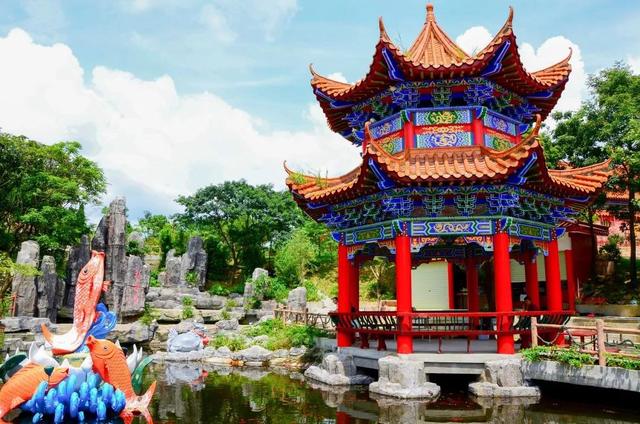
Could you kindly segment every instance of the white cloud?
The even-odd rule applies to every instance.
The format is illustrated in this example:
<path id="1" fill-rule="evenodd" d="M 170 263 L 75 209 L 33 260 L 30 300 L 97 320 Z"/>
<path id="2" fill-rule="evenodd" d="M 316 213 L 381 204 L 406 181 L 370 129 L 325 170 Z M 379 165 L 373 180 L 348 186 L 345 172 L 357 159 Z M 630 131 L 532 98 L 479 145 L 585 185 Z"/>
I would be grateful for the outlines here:
<path id="1" fill-rule="evenodd" d="M 587 95 L 586 83 L 587 79 L 584 63 L 579 46 L 563 36 L 556 36 L 547 39 L 536 49 L 529 43 L 523 43 L 519 45 L 519 52 L 525 68 L 530 72 L 535 72 L 557 63 L 567 57 L 570 47 L 573 51 L 570 61 L 572 68 L 569 80 L 556 106 L 556 110 L 574 110 L 580 107 L 581 102 Z M 456 43 L 469 54 L 473 54 L 486 46 L 494 36 L 483 26 L 475 26 L 468 29 L 462 34 L 456 38 Z"/>
<path id="2" fill-rule="evenodd" d="M 206 4 L 201 11 L 201 20 L 212 33 L 216 40 L 225 43 L 230 43 L 236 39 L 237 35 L 231 28 L 225 16 L 218 8 L 211 4 Z"/>
<path id="3" fill-rule="evenodd" d="M 475 26 L 468 29 L 462 34 L 457 37 L 455 41 L 468 55 L 473 55 L 485 47 L 486 47 L 493 37 L 491 33 L 483 26 Z"/>
<path id="4" fill-rule="evenodd" d="M 349 170 L 359 162 L 358 150 L 327 128 L 324 116 L 317 105 L 310 105 L 300 118 L 309 122 L 309 131 L 269 131 L 266 124 L 246 111 L 234 107 L 215 94 L 206 92 L 185 95 L 178 93 L 171 77 L 163 76 L 153 80 L 143 80 L 130 73 L 98 66 L 85 81 L 84 71 L 70 48 L 62 44 L 46 46 L 36 44 L 24 30 L 14 29 L 4 38 L 0 37 L 0 55 L 4 60 L 0 72 L 0 126 L 4 131 L 24 135 L 48 143 L 73 138 L 83 143 L 86 154 L 104 169 L 110 182 L 109 197 L 126 194 L 133 217 L 145 209 L 166 212 L 176 211 L 172 201 L 177 195 L 189 193 L 205 185 L 243 177 L 252 183 L 271 183 L 282 189 L 285 176 L 281 163 L 286 159 L 292 167 L 310 171 L 326 166 L 330 175 L 338 175 Z"/>
<path id="5" fill-rule="evenodd" d="M 636 56 L 628 55 L 627 58 L 627 63 L 631 68 L 634 73 L 639 74 L 640 74 L 640 56 Z"/>
<path id="6" fill-rule="evenodd" d="M 341 82 L 346 83 L 348 82 L 345 76 L 340 72 L 335 72 L 328 75 L 327 74 L 327 78 L 332 79 L 332 80 Z"/>
<path id="7" fill-rule="evenodd" d="M 579 108 L 583 99 L 587 96 L 587 74 L 585 70 L 584 63 L 579 46 L 563 36 L 556 36 L 545 40 L 536 50 L 530 43 L 524 43 L 518 47 L 524 65 L 529 72 L 540 70 L 552 65 L 566 58 L 569 53 L 569 49 L 572 49 L 572 56 L 570 62 L 572 69 L 568 82 L 556 106 L 555 110 L 574 110 Z"/>

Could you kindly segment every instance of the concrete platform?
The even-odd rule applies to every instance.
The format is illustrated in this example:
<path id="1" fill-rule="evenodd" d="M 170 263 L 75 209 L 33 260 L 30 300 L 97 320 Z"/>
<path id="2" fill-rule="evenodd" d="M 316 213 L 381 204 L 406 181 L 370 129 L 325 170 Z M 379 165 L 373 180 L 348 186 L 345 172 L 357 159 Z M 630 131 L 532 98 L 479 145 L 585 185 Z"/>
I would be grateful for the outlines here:
<path id="1" fill-rule="evenodd" d="M 472 340 L 471 345 L 471 353 L 467 353 L 467 341 L 462 339 L 448 339 L 441 342 L 442 353 L 438 353 L 438 340 L 414 340 L 414 354 L 401 355 L 409 360 L 422 361 L 425 365 L 425 374 L 434 374 L 478 375 L 482 373 L 486 362 L 503 359 L 513 358 L 515 355 L 496 354 L 496 340 Z M 378 359 L 385 356 L 396 354 L 394 341 L 388 340 L 386 344 L 388 349 L 384 351 L 379 351 L 374 348 L 364 349 L 354 346 L 340 349 L 345 352 L 352 356 L 357 367 L 378 370 Z M 335 340 L 331 340 L 331 341 L 335 349 Z M 375 342 L 371 342 L 372 346 L 375 346 Z"/>

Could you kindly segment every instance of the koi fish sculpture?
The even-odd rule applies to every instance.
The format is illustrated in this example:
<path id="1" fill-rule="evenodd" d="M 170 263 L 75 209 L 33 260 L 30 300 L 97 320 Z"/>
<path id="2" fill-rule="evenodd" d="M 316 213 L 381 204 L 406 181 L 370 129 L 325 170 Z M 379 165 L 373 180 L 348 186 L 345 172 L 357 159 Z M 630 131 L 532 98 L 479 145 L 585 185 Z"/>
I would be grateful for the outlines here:
<path id="1" fill-rule="evenodd" d="M 136 413 L 141 412 L 147 419 L 148 424 L 152 423 L 151 416 L 146 408 L 155 390 L 155 383 L 144 396 L 136 397 L 135 392 L 141 392 L 144 368 L 153 360 L 151 356 L 142 358 L 143 350 L 134 347 L 134 352 L 125 359 L 126 372 L 121 369 L 124 354 L 119 345 L 108 342 L 109 347 L 115 347 L 111 357 L 107 358 L 102 355 L 92 355 L 98 359 L 95 367 L 91 355 L 87 356 L 79 367 L 71 366 L 66 358 L 61 365 L 47 350 L 32 343 L 28 355 L 16 351 L 15 355 L 6 358 L 4 363 L 0 366 L 0 376 L 5 382 L 0 391 L 0 424 L 5 422 L 1 419 L 11 410 L 18 407 L 32 414 L 31 422 L 51 421 L 56 424 L 72 421 L 82 422 L 94 416 L 99 422 L 119 415 L 125 423 L 130 423 Z M 129 384 L 118 376 L 128 374 L 131 379 Z M 109 381 L 110 375 L 109 370 L 113 370 L 114 382 Z M 128 397 L 119 387 L 127 389 Z M 96 339 L 89 335 L 93 343 Z"/>
<path id="2" fill-rule="evenodd" d="M 103 280 L 104 276 L 104 268 L 105 256 L 103 252 L 92 251 L 92 256 L 89 262 L 84 266 L 79 275 L 77 280 L 74 304 L 74 317 L 72 329 L 65 334 L 59 335 L 52 334 L 45 324 L 41 325 L 43 335 L 51 347 L 54 355 L 68 354 L 77 351 L 82 345 L 85 340 L 90 329 L 96 320 L 97 314 L 97 307 L 100 295 L 108 289 L 109 283 Z"/>
<path id="3" fill-rule="evenodd" d="M 5 422 L 1 420 L 7 413 L 30 400 L 40 385 L 44 382 L 48 389 L 55 387 L 67 377 L 69 372 L 69 368 L 61 367 L 56 368 L 50 367 L 46 367 L 33 363 L 29 363 L 13 375 L 2 387 L 0 391 L 0 422 Z"/>
<path id="4" fill-rule="evenodd" d="M 144 414 L 148 422 L 150 418 L 148 415 L 148 405 L 152 398 L 156 388 L 155 380 L 144 395 L 139 396 L 135 393 L 133 385 L 131 372 L 123 351 L 113 342 L 106 340 L 99 340 L 90 335 L 86 341 L 91 357 L 93 364 L 93 369 L 106 381 L 113 385 L 115 389 L 122 391 L 125 395 L 126 403 L 125 409 L 122 413 L 125 415 L 136 412 Z"/>

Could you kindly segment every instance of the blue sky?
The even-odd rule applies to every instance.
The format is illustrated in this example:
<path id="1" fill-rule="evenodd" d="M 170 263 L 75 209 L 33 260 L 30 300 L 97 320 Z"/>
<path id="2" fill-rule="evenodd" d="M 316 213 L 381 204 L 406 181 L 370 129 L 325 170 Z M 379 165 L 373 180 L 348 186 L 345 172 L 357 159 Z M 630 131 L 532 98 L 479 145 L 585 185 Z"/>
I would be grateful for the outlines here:
<path id="1" fill-rule="evenodd" d="M 270 182 L 281 188 L 284 176 L 281 164 L 284 159 L 304 170 L 328 170 L 330 174 L 343 173 L 358 163 L 357 151 L 326 130 L 309 85 L 308 64 L 312 62 L 318 72 L 354 81 L 366 74 L 378 35 L 377 17 L 383 15 L 388 33 L 401 47 L 408 48 L 424 22 L 425 1 L 391 1 L 215 0 L 145 0 L 79 1 L 32 0 L 0 2 L 0 54 L 4 63 L 0 70 L 0 128 L 49 142 L 73 138 L 85 144 L 85 153 L 103 166 L 111 183 L 108 197 L 126 194 L 134 218 L 146 209 L 169 213 L 177 210 L 171 199 L 207 184 L 245 176 L 251 183 Z M 565 57 L 569 46 L 574 47 L 574 78 L 561 107 L 574 108 L 585 95 L 585 76 L 622 59 L 631 62 L 636 70 L 640 67 L 640 3 L 612 1 L 555 1 L 516 1 L 514 26 L 525 64 L 537 69 Z M 476 48 L 500 28 L 508 13 L 507 2 L 434 1 L 437 21 L 453 39 L 457 38 L 466 49 Z"/>

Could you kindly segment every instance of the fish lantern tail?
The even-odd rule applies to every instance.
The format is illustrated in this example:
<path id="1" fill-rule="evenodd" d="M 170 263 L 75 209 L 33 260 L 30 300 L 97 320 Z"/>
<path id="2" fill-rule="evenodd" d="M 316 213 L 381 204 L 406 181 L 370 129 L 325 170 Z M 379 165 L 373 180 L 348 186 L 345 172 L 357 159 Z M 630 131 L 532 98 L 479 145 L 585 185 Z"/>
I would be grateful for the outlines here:
<path id="1" fill-rule="evenodd" d="M 44 337 L 47 342 L 51 345 L 53 345 L 53 335 L 44 323 L 41 323 L 41 330 Z"/>
<path id="2" fill-rule="evenodd" d="M 144 395 L 138 396 L 134 396 L 128 399 L 126 406 L 122 413 L 126 414 L 132 411 L 137 411 L 143 413 L 148 410 L 148 406 L 155 392 L 157 383 L 155 380 L 148 389 Z"/>

